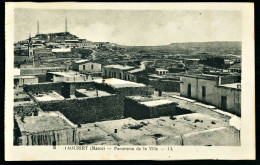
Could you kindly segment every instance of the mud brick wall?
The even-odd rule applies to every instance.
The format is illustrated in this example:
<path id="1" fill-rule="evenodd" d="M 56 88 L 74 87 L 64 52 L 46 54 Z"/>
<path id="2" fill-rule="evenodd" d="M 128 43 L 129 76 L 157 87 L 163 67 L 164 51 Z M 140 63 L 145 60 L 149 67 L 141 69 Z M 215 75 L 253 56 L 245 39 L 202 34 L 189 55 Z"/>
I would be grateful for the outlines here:
<path id="1" fill-rule="evenodd" d="M 17 114 L 19 116 L 30 116 L 34 115 L 34 113 L 38 111 L 38 109 L 35 104 L 30 104 L 26 105 L 14 106 L 14 114 Z"/>
<path id="2" fill-rule="evenodd" d="M 117 88 L 115 89 L 116 93 L 117 94 L 125 96 L 138 96 L 136 95 L 143 96 L 148 96 L 153 94 L 154 92 L 153 88 L 149 87 L 150 86 L 146 86 L 144 87 L 131 87 L 121 88 Z"/>
<path id="3" fill-rule="evenodd" d="M 183 145 L 188 146 L 239 146 L 241 145 L 240 140 L 240 131 L 236 129 L 233 127 L 219 127 L 221 128 L 216 128 L 214 129 L 190 133 L 183 135 Z M 221 139 L 226 139 L 224 140 L 219 140 Z"/>
<path id="4" fill-rule="evenodd" d="M 24 87 L 24 91 L 27 92 L 35 93 L 40 92 L 44 92 L 55 91 L 60 94 L 61 94 L 62 87 L 62 83 L 60 82 L 56 82 L 58 83 L 45 83 L 35 84 L 25 85 Z"/>
<path id="5" fill-rule="evenodd" d="M 138 101 L 132 100 L 134 99 L 126 98 L 125 97 L 124 104 L 124 116 L 125 118 L 132 117 L 134 119 L 140 120 L 142 119 L 146 119 L 150 118 L 150 113 L 148 108 L 143 105 L 139 104 Z"/>
<path id="6" fill-rule="evenodd" d="M 162 116 L 171 116 L 176 114 L 176 104 L 174 103 L 170 103 L 172 104 L 158 105 L 160 106 L 148 107 L 148 108 L 150 112 L 150 117 L 153 118 L 159 117 Z"/>
<path id="7" fill-rule="evenodd" d="M 82 97 L 89 97 L 87 95 L 77 91 L 76 89 L 75 91 L 75 95 L 77 98 Z"/>
<path id="8" fill-rule="evenodd" d="M 88 82 L 63 82 L 63 87 L 61 91 L 61 95 L 62 93 L 63 97 L 68 98 L 70 98 L 70 95 L 75 95 L 75 90 L 78 89 L 86 89 L 95 88 L 94 83 L 90 81 Z"/>
<path id="9" fill-rule="evenodd" d="M 89 98 L 68 99 L 62 100 L 48 101 L 42 102 L 38 102 L 39 105 L 43 111 L 59 111 L 71 121 L 75 124 L 80 124 L 106 120 L 121 119 L 125 116 L 123 115 L 124 107 L 124 102 L 123 97 L 118 96 L 114 95 L 110 95 L 112 96 L 108 96 Z"/>
<path id="10" fill-rule="evenodd" d="M 96 89 L 108 92 L 109 93 L 118 94 L 124 96 L 134 96 L 139 95 L 143 96 L 152 95 L 154 93 L 154 89 L 153 88 L 148 86 L 140 87 L 131 87 L 119 88 L 115 88 L 111 86 L 106 84 L 94 83 L 94 84 L 96 88 Z"/>
<path id="11" fill-rule="evenodd" d="M 111 86 L 106 84 L 94 83 L 94 84 L 96 88 L 97 89 L 102 91 L 106 91 L 106 92 L 115 94 L 116 93 L 116 89 L 112 87 Z"/>
<path id="12" fill-rule="evenodd" d="M 150 80 L 150 85 L 152 85 L 155 89 L 156 90 L 161 90 L 167 92 L 180 92 L 180 81 L 168 80 L 163 80 L 159 81 L 155 80 Z"/>

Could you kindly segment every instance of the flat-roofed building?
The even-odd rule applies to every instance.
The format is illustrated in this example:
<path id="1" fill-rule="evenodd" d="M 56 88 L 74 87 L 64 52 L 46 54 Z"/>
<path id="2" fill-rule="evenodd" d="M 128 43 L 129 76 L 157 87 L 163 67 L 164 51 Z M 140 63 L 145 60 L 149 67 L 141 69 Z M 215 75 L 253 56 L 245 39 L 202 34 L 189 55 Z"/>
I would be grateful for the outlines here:
<path id="1" fill-rule="evenodd" d="M 232 75 L 223 76 L 204 74 L 200 74 L 202 75 L 184 75 L 180 77 L 180 95 L 186 97 L 195 99 L 200 101 L 203 102 L 211 104 L 230 112 L 235 113 L 240 115 L 240 106 L 238 106 L 239 103 L 234 103 L 236 102 L 240 102 L 240 98 L 236 97 L 235 96 L 236 100 L 235 101 L 234 99 L 232 104 L 237 104 L 236 110 L 233 110 L 233 108 L 229 108 L 228 106 L 224 106 L 224 104 L 230 104 L 231 106 L 231 103 L 227 103 L 227 101 L 230 97 L 234 97 L 231 93 L 227 93 L 226 100 L 224 100 L 225 98 L 221 94 L 219 86 L 228 86 L 228 84 L 230 84 L 237 83 L 241 81 L 241 77 Z M 242 89 L 237 89 L 240 90 Z"/>
<path id="2" fill-rule="evenodd" d="M 137 83 L 114 78 L 110 78 L 106 79 L 100 79 L 94 80 L 96 88 L 107 92 L 121 95 L 126 96 L 147 95 L 145 96 L 150 95 L 154 92 L 152 88 L 141 83 Z"/>
<path id="3" fill-rule="evenodd" d="M 15 133 L 14 136 L 14 145 L 32 146 L 33 145 L 66 145 L 79 144 L 79 138 L 77 134 L 77 126 L 70 122 L 64 115 L 57 111 L 50 112 L 40 112 L 35 116 L 25 116 L 27 117 L 16 115 L 14 120 L 15 124 L 14 129 Z"/>
<path id="4" fill-rule="evenodd" d="M 47 81 L 56 82 L 70 82 L 85 81 L 87 80 L 86 75 L 78 73 L 79 72 L 75 72 L 69 71 L 71 72 L 47 72 L 46 75 L 46 79 Z"/>
<path id="5" fill-rule="evenodd" d="M 85 72 L 92 73 L 102 72 L 102 64 L 92 61 L 86 60 L 77 60 L 79 61 L 74 61 L 72 64 L 72 69 L 77 71 L 81 71 L 85 73 Z"/>
<path id="6" fill-rule="evenodd" d="M 125 102 L 125 106 L 124 113 L 125 117 L 132 117 L 132 118 L 140 120 L 141 119 L 145 119 L 154 118 L 162 116 L 168 116 L 175 115 L 176 111 L 176 107 L 177 103 L 173 102 L 173 101 L 156 98 L 147 97 L 133 96 L 128 96 L 130 97 L 126 97 L 124 101 Z"/>
<path id="7" fill-rule="evenodd" d="M 129 78 L 125 76 L 128 76 L 128 71 L 133 70 L 136 68 L 131 66 L 115 65 L 107 65 L 105 66 L 104 66 L 102 70 L 103 70 L 103 75 L 101 75 L 105 78 L 114 78 L 126 80 Z"/>
<path id="8" fill-rule="evenodd" d="M 15 91 L 17 91 L 21 90 L 24 85 L 29 84 L 37 84 L 38 82 L 38 77 L 36 76 L 23 76 L 17 75 L 15 76 L 14 77 L 14 87 Z"/>
<path id="9" fill-rule="evenodd" d="M 160 75 L 167 74 L 169 71 L 166 69 L 160 68 L 156 68 L 155 71 L 156 74 Z"/>
<path id="10" fill-rule="evenodd" d="M 216 86 L 218 90 L 217 91 L 217 97 L 215 98 L 217 101 L 217 107 L 219 107 L 224 110 L 226 110 L 229 112 L 236 114 L 240 116 L 241 114 L 241 83 L 233 83 L 231 84 L 227 84 Z"/>

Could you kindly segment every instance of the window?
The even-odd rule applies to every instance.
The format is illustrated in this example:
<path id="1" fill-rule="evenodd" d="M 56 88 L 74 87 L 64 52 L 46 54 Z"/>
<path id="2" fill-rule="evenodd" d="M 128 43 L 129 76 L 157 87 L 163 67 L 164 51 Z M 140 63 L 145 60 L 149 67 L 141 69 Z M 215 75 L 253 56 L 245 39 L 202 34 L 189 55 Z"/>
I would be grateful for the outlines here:
<path id="1" fill-rule="evenodd" d="M 206 87 L 204 86 L 202 86 L 202 97 L 206 97 Z"/>
<path id="2" fill-rule="evenodd" d="M 83 65 L 83 70 L 85 70 L 85 65 Z"/>
<path id="3" fill-rule="evenodd" d="M 93 63 L 91 66 L 91 69 L 94 69 Z"/>

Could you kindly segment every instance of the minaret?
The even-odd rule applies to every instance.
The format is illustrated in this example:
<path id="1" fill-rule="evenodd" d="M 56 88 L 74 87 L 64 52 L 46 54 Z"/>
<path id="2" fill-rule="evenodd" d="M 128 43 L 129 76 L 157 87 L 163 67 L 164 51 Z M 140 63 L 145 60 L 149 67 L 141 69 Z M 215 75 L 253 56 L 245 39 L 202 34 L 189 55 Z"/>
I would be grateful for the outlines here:
<path id="1" fill-rule="evenodd" d="M 67 17 L 65 17 L 65 33 L 67 33 Z"/>
<path id="2" fill-rule="evenodd" d="M 39 34 L 39 21 L 37 21 L 37 34 Z"/>
<path id="3" fill-rule="evenodd" d="M 28 56 L 30 56 L 28 57 L 33 56 L 33 51 L 31 43 L 31 34 L 29 34 L 28 45 L 28 54 L 29 52 Z"/>

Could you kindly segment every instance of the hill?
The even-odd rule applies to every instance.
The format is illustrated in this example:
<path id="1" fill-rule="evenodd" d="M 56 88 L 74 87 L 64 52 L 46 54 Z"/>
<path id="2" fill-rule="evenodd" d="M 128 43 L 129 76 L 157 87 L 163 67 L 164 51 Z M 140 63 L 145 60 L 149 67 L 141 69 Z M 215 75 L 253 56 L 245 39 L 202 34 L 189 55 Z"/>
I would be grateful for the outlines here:
<path id="1" fill-rule="evenodd" d="M 195 58 L 204 58 L 212 56 L 218 56 L 239 57 L 241 56 L 242 42 L 190 42 L 186 43 L 173 43 L 169 45 L 157 46 L 126 46 L 118 45 L 116 46 L 125 49 L 125 51 L 130 52 L 136 52 L 145 55 L 172 55 Z"/>

